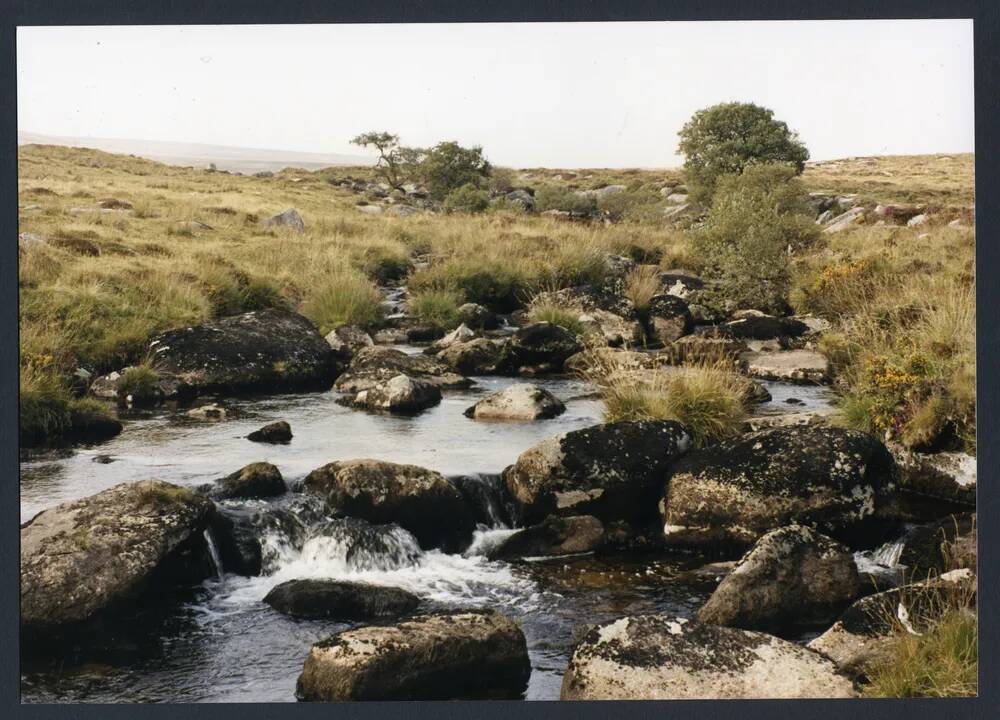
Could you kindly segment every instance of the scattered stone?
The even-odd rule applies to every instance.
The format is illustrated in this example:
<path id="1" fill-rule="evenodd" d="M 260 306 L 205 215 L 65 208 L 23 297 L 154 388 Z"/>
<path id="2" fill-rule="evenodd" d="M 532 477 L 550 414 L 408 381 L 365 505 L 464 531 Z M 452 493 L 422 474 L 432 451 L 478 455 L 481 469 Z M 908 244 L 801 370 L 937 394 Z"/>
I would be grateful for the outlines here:
<path id="1" fill-rule="evenodd" d="M 26 250 L 44 245 L 48 242 L 46 240 L 43 236 L 33 233 L 27 232 L 23 232 L 18 234 L 18 247 L 19 251 Z"/>
<path id="2" fill-rule="evenodd" d="M 372 337 L 360 327 L 353 325 L 342 325 L 326 335 L 325 339 L 337 357 L 339 363 L 344 366 L 348 365 L 355 355 L 363 349 L 375 345 Z"/>
<path id="3" fill-rule="evenodd" d="M 496 420 L 527 421 L 552 418 L 565 412 L 565 405 L 548 391 L 534 385 L 523 383 L 518 383 L 490 395 L 466 410 L 464 414 L 468 417 L 479 420 Z"/>
<path id="4" fill-rule="evenodd" d="M 515 532 L 488 553 L 489 559 L 501 559 L 508 560 L 529 557 L 549 557 L 590 552 L 600 547 L 604 540 L 604 527 L 600 520 L 592 516 L 581 516 L 559 517 L 551 516 L 541 523 Z"/>
<path id="5" fill-rule="evenodd" d="M 379 215 L 383 213 L 383 207 L 379 205 L 369 204 L 364 204 L 355 206 L 357 210 L 366 214 L 373 215 Z"/>
<path id="6" fill-rule="evenodd" d="M 700 278 L 683 272 L 676 271 L 672 271 L 661 274 L 661 283 L 665 294 L 672 295 L 687 301 L 697 292 L 704 289 L 705 285 L 704 281 Z"/>
<path id="7" fill-rule="evenodd" d="M 845 698 L 856 696 L 851 681 L 838 674 L 833 663 L 820 655 L 798 645 L 762 633 L 706 624 L 667 615 L 640 615 L 623 618 L 591 629 L 575 649 L 563 679 L 560 699 L 566 700 L 740 699 L 829 697 Z"/>
<path id="8" fill-rule="evenodd" d="M 366 459 L 330 463 L 313 471 L 305 478 L 304 485 L 306 489 L 324 498 L 330 511 L 337 515 L 359 518 L 378 523 L 396 523 L 413 534 L 423 548 L 440 547 L 449 552 L 459 552 L 468 545 L 475 527 L 473 511 L 457 488 L 439 473 L 420 467 Z"/>
<path id="9" fill-rule="evenodd" d="M 773 630 L 833 620 L 860 592 L 860 582 L 853 556 L 846 547 L 808 527 L 792 524 L 764 535 L 738 563 L 698 612 L 697 618 L 702 622 L 748 629 Z"/>
<path id="10" fill-rule="evenodd" d="M 463 375 L 491 375 L 496 374 L 500 371 L 505 355 L 507 341 L 482 338 L 477 338 L 466 342 L 457 342 L 450 345 L 436 355 L 437 359 L 453 370 Z"/>
<path id="11" fill-rule="evenodd" d="M 344 631 L 312 646 L 297 683 L 297 699 L 311 701 L 370 700 L 455 700 L 521 698 L 526 688 L 531 669 L 524 635 L 515 623 L 494 611 L 463 610 L 420 615 L 393 625 L 367 626 Z"/>
<path id="12" fill-rule="evenodd" d="M 752 416 L 747 419 L 746 425 L 749 432 L 755 432 L 768 429 L 813 426 L 820 427 L 830 425 L 832 420 L 837 414 L 837 410 L 833 408 L 817 408 L 811 410 L 771 415 Z"/>
<path id="13" fill-rule="evenodd" d="M 229 475 L 217 481 L 210 491 L 211 496 L 217 499 L 256 499 L 276 497 L 284 494 L 287 490 L 280 472 L 274 465 L 266 462 L 252 463 Z"/>
<path id="14" fill-rule="evenodd" d="M 193 418 L 201 420 L 224 420 L 228 415 L 228 411 L 223 407 L 215 403 L 211 403 L 190 409 L 186 411 L 186 415 Z"/>
<path id="15" fill-rule="evenodd" d="M 505 363 L 512 369 L 542 366 L 554 372 L 560 371 L 566 359 L 583 348 L 576 337 L 565 328 L 548 322 L 536 322 L 519 328 L 512 336 L 505 349 Z"/>
<path id="16" fill-rule="evenodd" d="M 20 527 L 20 605 L 22 630 L 53 631 L 105 614 L 111 619 L 137 607 L 135 597 L 163 590 L 163 583 L 197 582 L 210 574 L 205 562 L 203 532 L 208 523 L 212 502 L 185 489 L 162 481 L 151 480 L 117 485 L 100 493 L 45 510 Z"/>
<path id="17" fill-rule="evenodd" d="M 305 232 L 305 225 L 303 219 L 296 209 L 290 208 L 267 219 L 264 224 L 267 227 L 285 227 L 297 232 Z"/>
<path id="18" fill-rule="evenodd" d="M 446 334 L 440 326 L 432 324 L 423 324 L 410 327 L 406 329 L 406 338 L 409 343 L 417 343 L 432 342 L 441 339 Z"/>
<path id="19" fill-rule="evenodd" d="M 483 305 L 472 303 L 465 303 L 458 308 L 458 318 L 465 325 L 474 330 L 490 330 L 498 328 L 500 324 L 498 316 Z"/>
<path id="20" fill-rule="evenodd" d="M 832 219 L 822 232 L 829 234 L 838 233 L 864 221 L 864 207 L 855 207 Z"/>
<path id="21" fill-rule="evenodd" d="M 394 618 L 410 613 L 419 605 L 420 599 L 411 593 L 399 588 L 356 582 L 349 582 L 324 579 L 300 579 L 283 582 L 270 590 L 263 601 L 277 611 L 297 618 L 347 621 Z"/>
<path id="22" fill-rule="evenodd" d="M 691 446 L 691 436 L 680 424 L 670 421 L 638 421 L 602 424 L 554 436 L 523 452 L 513 465 L 504 470 L 503 477 L 515 507 L 515 519 L 521 524 L 535 524 L 552 514 L 564 516 L 590 514 L 606 522 L 619 519 L 642 521 L 654 515 L 657 497 L 662 491 L 662 479 L 672 463 Z"/>
<path id="23" fill-rule="evenodd" d="M 254 442 L 260 442 L 276 444 L 285 444 L 291 441 L 292 437 L 292 432 L 289 423 L 285 421 L 277 421 L 266 425 L 248 435 L 247 439 Z"/>
<path id="24" fill-rule="evenodd" d="M 463 323 L 454 330 L 433 343 L 430 349 L 435 354 L 457 343 L 464 343 L 475 339 L 477 336 L 476 332 L 471 329 Z"/>
<path id="25" fill-rule="evenodd" d="M 679 193 L 675 192 L 667 195 L 665 199 L 668 203 L 676 205 L 684 205 L 688 203 L 689 198 L 688 194 L 684 193 Z"/>
<path id="26" fill-rule="evenodd" d="M 676 295 L 668 294 L 658 294 L 651 299 L 647 312 L 653 337 L 662 344 L 667 345 L 690 333 L 693 327 L 693 319 L 686 302 Z"/>
<path id="27" fill-rule="evenodd" d="M 357 393 L 344 403 L 355 407 L 404 414 L 417 414 L 440 403 L 442 397 L 440 387 L 424 379 L 415 379 L 403 374 L 399 374 L 384 382 L 379 383 Z"/>
<path id="28" fill-rule="evenodd" d="M 906 222 L 907 227 L 919 227 L 924 225 L 928 223 L 930 219 L 928 215 L 924 214 L 919 214 L 911 218 L 907 223 Z"/>
<path id="29" fill-rule="evenodd" d="M 812 384 L 829 382 L 829 364 L 825 356 L 814 350 L 801 350 L 746 352 L 741 354 L 740 359 L 745 363 L 748 374 L 752 377 L 763 380 L 772 380 Z"/>
<path id="30" fill-rule="evenodd" d="M 761 314 L 759 315 L 747 315 L 741 318 L 724 324 L 718 328 L 719 334 L 723 337 L 746 340 L 765 340 L 786 337 L 799 337 L 808 330 L 806 324 L 793 318 L 780 318 Z"/>
<path id="31" fill-rule="evenodd" d="M 888 505 L 898 479 L 898 470 L 888 450 L 874 436 L 861 432 L 836 428 L 796 427 L 766 430 L 737 437 L 691 453 L 678 461 L 668 482 L 661 512 L 667 543 L 675 545 L 749 545 L 771 530 L 794 523 L 812 526 L 839 539 L 862 529 L 865 522 Z"/>
<path id="32" fill-rule="evenodd" d="M 472 383 L 468 379 L 451 371 L 447 364 L 436 358 L 424 355 L 409 355 L 393 348 L 374 346 L 365 348 L 357 353 L 346 371 L 338 377 L 334 387 L 338 390 L 347 393 L 358 393 L 375 387 L 400 375 L 404 375 L 416 380 L 421 380 L 441 388 L 467 387 Z"/>

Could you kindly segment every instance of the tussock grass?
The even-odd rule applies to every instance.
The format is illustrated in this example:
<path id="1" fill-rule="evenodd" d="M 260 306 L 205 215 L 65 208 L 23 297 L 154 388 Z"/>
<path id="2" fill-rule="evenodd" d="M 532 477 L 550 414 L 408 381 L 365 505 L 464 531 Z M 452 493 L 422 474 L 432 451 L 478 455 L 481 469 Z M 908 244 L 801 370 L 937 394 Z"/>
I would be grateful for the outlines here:
<path id="1" fill-rule="evenodd" d="M 656 266 L 640 265 L 628 275 L 625 296 L 632 302 L 636 309 L 641 311 L 649 308 L 650 302 L 655 295 L 661 291 L 660 269 Z"/>
<path id="2" fill-rule="evenodd" d="M 357 273 L 344 272 L 333 276 L 326 282 L 308 291 L 301 307 L 302 313 L 316 324 L 322 334 L 326 334 L 341 325 L 348 324 L 371 327 L 377 324 L 383 317 L 382 297 L 375 286 L 363 276 Z"/>
<path id="3" fill-rule="evenodd" d="M 550 302 L 532 303 L 527 315 L 531 322 L 547 322 L 561 326 L 575 335 L 582 336 L 586 333 L 586 328 L 579 318 L 580 313 L 569 308 L 565 308 Z"/>
<path id="4" fill-rule="evenodd" d="M 412 314 L 427 322 L 437 325 L 446 330 L 452 330 L 460 324 L 458 309 L 464 302 L 463 295 L 456 291 L 444 289 L 430 289 L 415 294 L 409 301 L 409 307 Z"/>

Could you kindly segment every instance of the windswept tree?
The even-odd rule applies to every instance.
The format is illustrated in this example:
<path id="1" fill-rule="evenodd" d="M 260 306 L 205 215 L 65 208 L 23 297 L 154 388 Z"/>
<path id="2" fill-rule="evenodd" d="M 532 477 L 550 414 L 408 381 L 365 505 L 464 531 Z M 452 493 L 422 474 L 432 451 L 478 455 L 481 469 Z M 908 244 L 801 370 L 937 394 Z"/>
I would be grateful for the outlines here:
<path id="1" fill-rule="evenodd" d="M 775 119 L 772 110 L 750 103 L 733 102 L 715 105 L 696 112 L 680 131 L 679 151 L 686 157 L 684 165 L 686 184 L 693 200 L 705 206 L 710 204 L 719 178 L 724 175 L 740 174 L 747 165 L 754 164 L 783 163 L 793 168 L 800 175 L 810 154 L 785 122 Z"/>
<path id="2" fill-rule="evenodd" d="M 411 179 L 415 168 L 422 158 L 423 151 L 418 148 L 412 148 L 401 146 L 397 135 L 386 132 L 369 132 L 356 136 L 351 143 L 363 147 L 373 147 L 380 153 L 375 169 L 376 174 L 394 189 L 402 190 L 404 183 Z"/>

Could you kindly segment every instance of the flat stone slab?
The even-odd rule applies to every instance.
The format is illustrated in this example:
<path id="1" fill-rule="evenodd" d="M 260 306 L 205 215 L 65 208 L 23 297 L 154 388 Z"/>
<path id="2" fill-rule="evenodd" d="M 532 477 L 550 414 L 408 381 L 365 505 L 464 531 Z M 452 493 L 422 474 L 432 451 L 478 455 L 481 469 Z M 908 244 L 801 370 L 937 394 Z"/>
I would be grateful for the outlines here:
<path id="1" fill-rule="evenodd" d="M 762 352 L 745 352 L 740 357 L 746 364 L 748 375 L 759 379 L 804 383 L 829 383 L 829 364 L 825 356 L 817 352 L 808 350 L 790 350 L 788 351 Z"/>

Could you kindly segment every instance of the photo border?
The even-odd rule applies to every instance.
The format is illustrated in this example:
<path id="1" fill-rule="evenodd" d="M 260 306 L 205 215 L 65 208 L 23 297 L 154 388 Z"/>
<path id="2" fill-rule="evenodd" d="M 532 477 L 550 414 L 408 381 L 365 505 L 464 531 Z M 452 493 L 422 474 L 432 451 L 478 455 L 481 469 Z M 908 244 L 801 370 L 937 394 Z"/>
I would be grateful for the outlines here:
<path id="1" fill-rule="evenodd" d="M 1000 498 L 982 491 L 996 492 L 998 398 L 997 369 L 1000 352 L 1000 329 L 987 309 L 1000 307 L 1000 241 L 1000 220 L 991 202 L 976 212 L 977 243 L 976 266 L 986 279 L 977 283 L 977 377 L 979 496 L 977 507 L 979 594 L 990 611 L 979 616 L 980 693 L 977 698 L 936 699 L 756 700 L 546 702 L 542 701 L 217 704 L 21 705 L 19 664 L 19 505 L 17 429 L 18 377 L 17 251 L 13 238 L 17 231 L 17 185 L 16 104 L 0 117 L 0 133 L 8 150 L 0 153 L 0 237 L 5 238 L 0 265 L 0 373 L 0 506 L 4 514 L 0 552 L 0 612 L 5 620 L 0 626 L 0 710 L 6 717 L 91 719 L 204 717 L 219 720 L 254 720 L 258 718 L 440 719 L 536 717 L 551 720 L 586 718 L 757 720 L 790 717 L 871 719 L 876 718 L 992 718 L 1000 716 L 1000 669 L 997 658 L 1000 588 L 997 581 L 1000 534 Z M 902 0 L 819 2 L 784 0 L 679 0 L 655 2 L 525 2 L 521 0 L 420 3 L 382 0 L 343 2 L 308 0 L 278 5 L 271 0 L 181 0 L 140 2 L 85 0 L 0 0 L 0 96 L 16 99 L 16 25 L 111 25 L 426 22 L 495 22 L 685 20 L 789 20 L 973 18 L 974 22 L 976 195 L 992 199 L 1000 189 L 996 119 L 1000 113 L 1000 9 L 996 0 Z M 912 93 L 915 112 L 933 105 L 934 99 L 923 97 L 916 86 Z"/>

